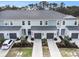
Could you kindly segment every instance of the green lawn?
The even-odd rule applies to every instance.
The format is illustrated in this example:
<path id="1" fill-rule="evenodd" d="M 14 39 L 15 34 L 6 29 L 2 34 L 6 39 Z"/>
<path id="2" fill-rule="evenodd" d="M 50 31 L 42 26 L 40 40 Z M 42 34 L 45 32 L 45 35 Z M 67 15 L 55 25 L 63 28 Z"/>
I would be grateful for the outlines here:
<path id="1" fill-rule="evenodd" d="M 32 55 L 32 48 L 24 48 L 26 49 L 21 49 L 23 53 L 22 56 L 23 57 L 31 57 Z"/>
<path id="2" fill-rule="evenodd" d="M 15 57 L 19 54 L 17 53 L 23 53 L 19 56 L 22 57 L 31 57 L 32 55 L 32 47 L 28 47 L 26 48 L 12 48 L 6 56 L 7 57 Z"/>
<path id="3" fill-rule="evenodd" d="M 59 48 L 60 51 L 62 56 L 65 57 L 77 57 L 75 56 L 79 57 L 79 49 L 75 48 Z"/>

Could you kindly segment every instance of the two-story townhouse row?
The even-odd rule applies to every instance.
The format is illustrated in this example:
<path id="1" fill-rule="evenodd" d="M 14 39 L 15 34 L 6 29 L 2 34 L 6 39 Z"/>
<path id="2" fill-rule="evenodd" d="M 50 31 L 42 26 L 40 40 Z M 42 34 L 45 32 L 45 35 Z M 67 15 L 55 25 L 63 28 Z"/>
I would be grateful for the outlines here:
<path id="1" fill-rule="evenodd" d="M 76 17 L 70 15 L 66 15 L 55 11 L 43 10 L 4 10 L 6 11 L 1 11 L 0 14 L 0 36 L 4 37 L 6 39 L 16 39 L 17 37 L 20 38 L 22 36 L 30 36 L 36 39 L 44 39 L 42 38 L 53 39 L 55 37 L 63 35 L 69 35 L 69 37 L 79 39 L 79 30 L 78 21 Z"/>

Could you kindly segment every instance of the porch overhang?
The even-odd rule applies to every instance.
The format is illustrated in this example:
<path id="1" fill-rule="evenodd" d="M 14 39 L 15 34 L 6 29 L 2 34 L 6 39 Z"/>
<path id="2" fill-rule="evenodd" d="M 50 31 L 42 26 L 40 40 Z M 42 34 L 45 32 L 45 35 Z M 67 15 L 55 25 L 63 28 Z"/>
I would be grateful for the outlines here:
<path id="1" fill-rule="evenodd" d="M 79 31 L 79 26 L 66 26 L 67 29 L 71 31 Z"/>
<path id="2" fill-rule="evenodd" d="M 10 30 L 20 30 L 21 26 L 0 26 L 0 31 L 4 31 L 5 29 L 5 31 Z"/>
<path id="3" fill-rule="evenodd" d="M 32 25 L 31 30 L 45 30 L 43 31 L 48 30 L 57 30 L 57 27 L 55 26 L 33 26 Z"/>

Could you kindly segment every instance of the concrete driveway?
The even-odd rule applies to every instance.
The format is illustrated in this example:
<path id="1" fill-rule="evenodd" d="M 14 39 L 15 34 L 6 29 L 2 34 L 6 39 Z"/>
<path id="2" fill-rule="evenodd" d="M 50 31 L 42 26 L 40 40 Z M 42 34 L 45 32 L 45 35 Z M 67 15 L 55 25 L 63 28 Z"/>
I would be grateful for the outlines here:
<path id="1" fill-rule="evenodd" d="M 51 39 L 47 39 L 49 49 L 51 57 L 61 57 L 61 54 L 55 42 Z"/>
<path id="2" fill-rule="evenodd" d="M 34 42 L 32 54 L 32 57 L 43 57 L 42 46 L 42 44 L 41 39 L 35 39 Z"/>
<path id="3" fill-rule="evenodd" d="M 0 57 L 5 57 L 12 47 L 14 43 L 10 46 L 10 48 L 6 50 L 1 50 L 0 48 Z"/>
<path id="4" fill-rule="evenodd" d="M 9 49 L 7 50 L 0 50 L 0 57 L 5 57 L 6 55 L 9 51 Z"/>

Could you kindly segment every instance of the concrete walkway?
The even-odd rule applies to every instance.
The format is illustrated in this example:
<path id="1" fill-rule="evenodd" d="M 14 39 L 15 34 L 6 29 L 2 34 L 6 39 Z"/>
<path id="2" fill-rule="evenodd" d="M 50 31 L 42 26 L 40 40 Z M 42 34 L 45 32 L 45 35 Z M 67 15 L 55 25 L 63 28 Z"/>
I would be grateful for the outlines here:
<path id="1" fill-rule="evenodd" d="M 41 39 L 35 39 L 34 42 L 32 54 L 32 57 L 43 57 L 42 46 L 42 44 Z"/>
<path id="2" fill-rule="evenodd" d="M 51 39 L 47 39 L 49 49 L 51 57 L 61 57 L 60 51 L 59 50 L 55 42 Z"/>

